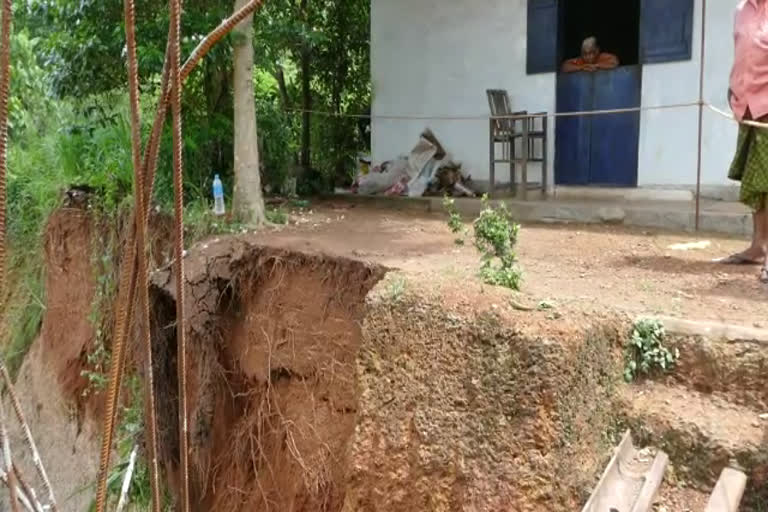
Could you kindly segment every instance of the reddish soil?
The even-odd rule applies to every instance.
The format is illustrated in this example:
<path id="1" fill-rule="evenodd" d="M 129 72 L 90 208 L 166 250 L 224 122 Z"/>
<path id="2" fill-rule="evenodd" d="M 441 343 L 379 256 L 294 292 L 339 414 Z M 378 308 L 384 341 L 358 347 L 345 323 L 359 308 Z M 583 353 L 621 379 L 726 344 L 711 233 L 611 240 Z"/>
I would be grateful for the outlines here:
<path id="1" fill-rule="evenodd" d="M 15 387 L 41 457 L 50 477 L 61 510 L 86 510 L 91 500 L 89 494 L 80 492 L 94 482 L 98 465 L 98 429 L 96 419 L 101 417 L 103 398 L 90 387 L 87 379 L 80 374 L 87 364 L 87 354 L 94 340 L 94 329 L 89 318 L 96 286 L 91 258 L 93 241 L 97 230 L 89 212 L 75 208 L 66 208 L 57 211 L 49 218 L 45 239 L 46 275 L 46 308 L 39 337 L 33 343 L 23 362 L 15 383 Z M 18 424 L 15 420 L 8 423 L 11 444 L 14 448 L 14 461 L 31 486 L 40 491 L 43 485 L 37 477 L 31 452 L 26 447 Z M 9 510 L 4 498 L 0 492 L 0 510 Z M 6 402 L 6 413 L 11 410 Z"/>
<path id="2" fill-rule="evenodd" d="M 192 486 L 197 510 L 363 511 L 368 510 L 549 510 L 578 508 L 599 470 L 609 421 L 607 381 L 616 365 L 620 336 L 613 311 L 630 315 L 654 313 L 759 325 L 768 313 L 767 290 L 757 283 L 756 268 L 718 266 L 709 261 L 742 248 L 744 241 L 711 236 L 689 236 L 612 227 L 524 225 L 518 249 L 525 277 L 522 293 L 484 286 L 477 278 L 478 254 L 472 246 L 457 247 L 443 217 L 325 203 L 311 212 L 295 212 L 292 225 L 231 239 L 209 240 L 192 249 L 187 260 Z M 34 376 L 45 371 L 78 406 L 78 427 L 85 407 L 79 399 L 87 384 L 81 373 L 94 331 L 88 318 L 95 289 L 89 247 L 95 231 L 85 212 L 69 209 L 52 216 L 46 245 L 48 308 L 40 339 L 20 378 L 30 386 L 43 383 Z M 178 452 L 174 288 L 170 271 L 154 275 L 157 388 L 163 458 L 172 488 L 177 488 Z M 684 510 L 698 495 L 668 487 L 658 503 L 669 511 Z M 382 269 L 368 262 L 401 270 L 376 289 L 381 302 L 370 302 L 369 291 L 382 276 Z M 674 250 L 670 245 L 706 239 L 712 242 L 709 248 L 686 251 Z M 156 264 L 168 261 L 166 245 L 152 246 Z M 615 327 L 611 335 L 594 334 L 597 324 Z M 756 389 L 750 399 L 761 404 L 764 397 Z M 721 388 L 736 378 L 723 376 Z"/>
<path id="3" fill-rule="evenodd" d="M 709 496 L 702 492 L 694 489 L 683 487 L 678 487 L 664 483 L 662 487 L 653 507 L 653 512 L 701 512 L 705 510 L 708 502 Z"/>
<path id="4" fill-rule="evenodd" d="M 191 253 L 187 263 L 190 359 L 189 383 L 192 463 L 192 491 L 199 510 L 331 511 L 339 511 L 345 496 L 346 448 L 355 427 L 357 400 L 355 363 L 361 341 L 360 326 L 366 294 L 382 276 L 382 270 L 359 263 L 260 248 L 230 238 L 204 252 Z M 165 291 L 156 290 L 160 316 L 154 320 L 157 335 L 169 352 L 159 354 L 158 389 L 162 444 L 168 461 L 175 461 L 179 449 L 176 432 L 175 329 L 162 328 L 173 320 L 172 297 L 174 293 L 170 274 L 161 272 L 154 279 Z M 177 465 L 169 462 L 172 488 L 176 488 Z"/>
<path id="5" fill-rule="evenodd" d="M 518 300 L 534 305 L 545 299 L 557 307 L 589 312 L 617 310 L 633 315 L 655 313 L 688 318 L 714 320 L 747 325 L 768 326 L 768 289 L 758 283 L 758 267 L 732 267 L 715 264 L 711 260 L 745 248 L 746 241 L 708 234 L 678 234 L 611 226 L 551 225 L 525 224 L 522 230 L 517 250 L 524 273 L 523 296 Z M 409 275 L 423 277 L 419 283 L 431 283 L 439 289 L 466 282 L 477 282 L 478 256 L 469 239 L 465 247 L 456 246 L 443 216 L 385 210 L 348 205 L 338 202 L 318 204 L 311 212 L 294 213 L 293 225 L 255 236 L 261 242 L 292 249 L 315 251 L 376 262 L 399 269 Z M 709 248 L 685 251 L 670 249 L 673 244 L 710 240 Z"/>
<path id="6" fill-rule="evenodd" d="M 44 364 L 56 375 L 62 393 L 76 401 L 79 410 L 78 419 L 82 423 L 85 404 L 83 399 L 89 386 L 88 380 L 80 374 L 87 364 L 87 353 L 94 339 L 94 328 L 90 318 L 96 285 L 92 259 L 92 242 L 94 238 L 94 223 L 91 215 L 86 210 L 67 208 L 56 211 L 50 218 L 45 240 L 46 274 L 46 309 L 40 336 L 40 352 L 44 358 Z M 103 400 L 96 394 L 91 394 L 88 403 L 93 417 L 100 418 L 100 411 Z"/>

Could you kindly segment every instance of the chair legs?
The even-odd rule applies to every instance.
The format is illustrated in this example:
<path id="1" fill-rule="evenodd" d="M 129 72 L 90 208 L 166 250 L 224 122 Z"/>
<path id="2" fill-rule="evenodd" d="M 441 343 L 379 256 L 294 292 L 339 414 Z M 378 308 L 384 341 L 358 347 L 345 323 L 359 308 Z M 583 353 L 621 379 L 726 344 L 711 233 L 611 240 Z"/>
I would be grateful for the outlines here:
<path id="1" fill-rule="evenodd" d="M 497 192 L 496 175 L 496 163 L 508 163 L 510 167 L 510 185 L 514 198 L 519 196 L 526 201 L 528 197 L 528 163 L 533 162 L 541 162 L 541 186 L 542 196 L 546 197 L 548 185 L 548 126 L 547 117 L 542 117 L 542 131 L 531 137 L 531 119 L 527 119 L 522 122 L 522 132 L 508 140 L 497 140 L 495 136 L 495 122 L 492 117 L 489 124 L 489 197 L 495 197 Z M 541 158 L 535 158 L 536 140 L 541 140 Z M 502 151 L 501 158 L 496 157 L 499 143 Z M 516 178 L 519 164 L 521 179 L 519 184 Z M 520 152 L 518 155 L 517 144 L 517 139 L 520 139 Z M 522 185 L 521 194 L 519 190 Z"/>
<path id="2" fill-rule="evenodd" d="M 492 198 L 495 194 L 495 180 L 496 146 L 494 134 L 495 122 L 493 118 L 491 118 L 490 123 L 489 139 L 490 143 L 489 147 L 490 151 L 489 155 L 490 157 L 489 180 L 489 190 L 488 195 Z"/>

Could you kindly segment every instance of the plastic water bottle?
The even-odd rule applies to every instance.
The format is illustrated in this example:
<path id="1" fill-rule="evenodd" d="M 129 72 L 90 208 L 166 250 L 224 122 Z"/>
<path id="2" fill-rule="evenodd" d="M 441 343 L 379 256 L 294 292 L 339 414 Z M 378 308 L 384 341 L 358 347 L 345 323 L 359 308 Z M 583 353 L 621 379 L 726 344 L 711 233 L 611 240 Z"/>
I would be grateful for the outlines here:
<path id="1" fill-rule="evenodd" d="M 213 181 L 214 210 L 214 214 L 220 216 L 225 214 L 225 205 L 224 198 L 223 185 L 218 174 L 216 174 Z"/>

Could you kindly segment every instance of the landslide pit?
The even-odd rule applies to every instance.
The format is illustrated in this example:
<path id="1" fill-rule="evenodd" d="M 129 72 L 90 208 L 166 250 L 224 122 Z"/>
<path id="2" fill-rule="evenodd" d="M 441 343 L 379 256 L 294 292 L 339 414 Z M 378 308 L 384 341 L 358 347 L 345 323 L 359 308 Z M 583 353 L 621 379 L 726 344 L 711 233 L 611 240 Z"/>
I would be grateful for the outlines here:
<path id="1" fill-rule="evenodd" d="M 189 375 L 191 486 L 196 511 L 410 511 L 574 510 L 585 500 L 610 453 L 615 420 L 611 405 L 621 371 L 621 343 L 626 325 L 610 317 L 551 320 L 520 313 L 497 313 L 493 292 L 458 299 L 449 291 L 436 291 L 420 279 L 393 273 L 378 265 L 316 253 L 287 251 L 254 235 L 214 239 L 191 248 L 187 260 L 186 290 Z M 85 255 L 89 238 L 101 236 L 84 210 L 59 210 L 49 225 L 48 272 L 48 304 L 41 332 L 17 380 L 32 426 L 66 511 L 87 509 L 97 466 L 102 392 L 84 397 L 82 375 L 95 335 L 86 320 L 95 288 Z M 163 471 L 172 495 L 178 487 L 178 458 L 175 287 L 170 267 L 153 272 L 151 290 L 157 403 Z M 141 363 L 135 339 L 130 361 Z M 11 435 L 15 446 L 21 446 L 17 431 Z M 35 474 L 23 459 L 25 474 Z"/>

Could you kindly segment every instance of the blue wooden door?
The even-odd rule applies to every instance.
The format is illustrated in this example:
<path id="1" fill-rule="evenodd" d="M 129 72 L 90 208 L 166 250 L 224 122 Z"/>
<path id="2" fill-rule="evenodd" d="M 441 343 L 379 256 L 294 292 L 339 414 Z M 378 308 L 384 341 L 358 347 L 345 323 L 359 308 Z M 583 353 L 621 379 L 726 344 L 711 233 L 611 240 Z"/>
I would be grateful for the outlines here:
<path id="1" fill-rule="evenodd" d="M 563 185 L 582 185 L 589 183 L 591 153 L 590 149 L 591 129 L 591 122 L 589 117 L 579 116 L 558 118 L 556 122 L 556 154 L 555 163 L 556 183 Z M 557 112 L 575 112 L 592 110 L 593 98 L 593 84 L 592 75 L 585 73 L 562 74 L 557 80 Z"/>
<path id="2" fill-rule="evenodd" d="M 589 184 L 598 185 L 633 187 L 637 182 L 640 117 L 639 112 L 631 113 L 598 115 L 591 117 L 590 164 Z M 639 107 L 641 99 L 641 66 L 626 66 L 614 70 L 594 73 L 593 110 L 608 110 Z"/>
<path id="3" fill-rule="evenodd" d="M 632 187 L 637 185 L 638 148 L 639 144 L 639 113 L 624 113 L 558 118 L 556 125 L 556 185 L 592 185 Z M 562 74 L 558 76 L 557 91 L 557 112 L 606 110 L 640 107 L 641 94 L 641 66 L 626 66 L 614 70 L 591 73 Z"/>
<path id="4" fill-rule="evenodd" d="M 556 123 L 555 182 L 562 185 L 580 185 L 635 186 L 637 181 L 639 134 L 639 113 L 583 117 L 559 117 Z M 691 60 L 692 44 L 694 0 L 640 0 L 640 20 L 639 60 L 641 64 L 648 64 Z M 610 109 L 640 106 L 642 69 L 639 65 L 621 67 L 616 70 L 594 73 L 559 74 L 557 81 L 557 112 L 602 109 Z M 553 72 L 558 68 L 557 47 L 560 28 L 559 11 L 563 0 L 528 0 L 527 69 L 528 74 Z"/>

